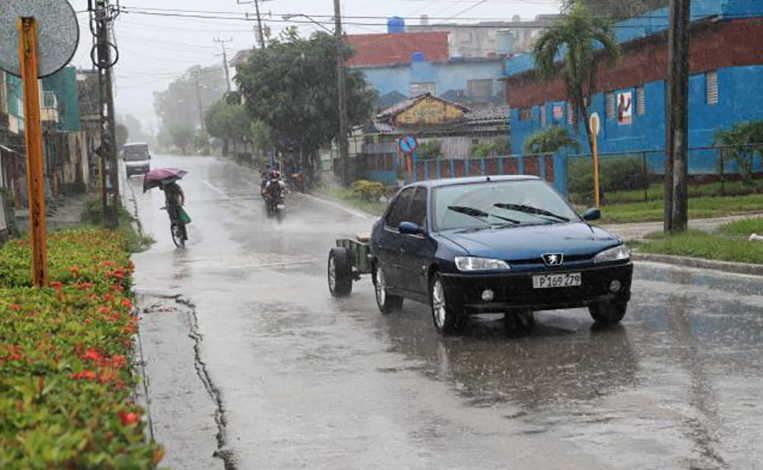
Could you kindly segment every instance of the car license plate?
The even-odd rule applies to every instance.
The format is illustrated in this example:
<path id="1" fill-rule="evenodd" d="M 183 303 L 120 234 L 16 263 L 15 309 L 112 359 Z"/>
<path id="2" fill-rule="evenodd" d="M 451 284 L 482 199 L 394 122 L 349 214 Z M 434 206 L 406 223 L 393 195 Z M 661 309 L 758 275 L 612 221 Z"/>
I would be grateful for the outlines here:
<path id="1" fill-rule="evenodd" d="M 564 274 L 559 274 L 541 275 L 533 276 L 533 288 L 538 289 L 553 288 L 576 287 L 582 285 L 582 273 L 566 273 Z"/>

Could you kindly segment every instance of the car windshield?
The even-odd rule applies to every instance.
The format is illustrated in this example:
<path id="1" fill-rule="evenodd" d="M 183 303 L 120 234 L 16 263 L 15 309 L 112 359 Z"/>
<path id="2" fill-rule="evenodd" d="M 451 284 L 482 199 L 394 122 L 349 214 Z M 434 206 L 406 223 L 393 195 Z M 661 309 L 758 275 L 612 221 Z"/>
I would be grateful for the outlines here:
<path id="1" fill-rule="evenodd" d="M 525 225 L 558 223 L 580 220 L 578 216 L 562 198 L 544 182 L 539 180 L 522 180 L 520 181 L 507 181 L 485 182 L 438 187 L 434 191 L 434 200 L 433 227 L 437 231 Z"/>
<path id="2" fill-rule="evenodd" d="M 128 145 L 124 146 L 123 151 L 123 159 L 126 161 L 134 161 L 147 160 L 149 152 L 148 145 L 143 145 Z"/>

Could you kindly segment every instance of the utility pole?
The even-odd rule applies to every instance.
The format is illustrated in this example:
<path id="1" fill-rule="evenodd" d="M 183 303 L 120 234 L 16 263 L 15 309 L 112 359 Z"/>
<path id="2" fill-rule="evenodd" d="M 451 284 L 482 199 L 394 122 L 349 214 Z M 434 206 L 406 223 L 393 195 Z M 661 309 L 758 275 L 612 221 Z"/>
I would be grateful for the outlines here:
<path id="1" fill-rule="evenodd" d="M 222 49 L 223 64 L 223 68 L 225 75 L 227 87 L 227 91 L 228 93 L 232 92 L 230 75 L 228 65 L 227 52 L 225 44 L 230 42 L 234 39 L 231 38 L 227 40 L 222 40 L 214 37 L 213 41 L 220 44 Z"/>
<path id="2" fill-rule="evenodd" d="M 200 129 L 205 130 L 205 125 L 203 111 L 203 107 L 201 95 L 200 90 L 199 76 L 201 72 L 200 68 L 199 70 L 194 70 L 193 74 L 195 87 L 195 93 L 196 97 L 199 116 L 200 124 Z"/>
<path id="3" fill-rule="evenodd" d="M 119 170 L 117 156 L 116 128 L 113 96 L 112 71 L 115 62 L 112 58 L 112 49 L 116 50 L 116 45 L 109 41 L 111 24 L 119 13 L 118 9 L 110 6 L 108 0 L 95 0 L 95 6 L 89 10 L 94 16 L 96 28 L 96 59 L 94 64 L 98 70 L 99 96 L 99 108 L 101 131 L 101 143 L 98 153 L 101 158 L 102 201 L 104 213 L 104 220 L 107 226 L 113 228 L 118 227 L 118 213 L 120 205 Z M 110 196 L 108 190 L 110 186 L 111 192 Z"/>
<path id="4" fill-rule="evenodd" d="M 688 224 L 688 103 L 689 81 L 689 29 L 691 0 L 670 0 L 669 62 L 669 82 L 667 112 L 666 159 L 665 170 L 665 210 L 664 231 L 674 233 L 686 231 Z"/>
<path id="5" fill-rule="evenodd" d="M 260 2 L 270 1 L 268 0 L 261 0 L 245 1 L 237 0 L 238 5 L 250 4 L 254 3 L 255 7 L 255 12 L 257 24 L 256 31 L 256 39 L 258 40 L 260 48 L 265 48 L 265 42 L 264 33 L 260 8 Z M 249 14 L 247 12 L 247 19 L 249 18 Z"/>
<path id="6" fill-rule="evenodd" d="M 349 146 L 348 139 L 346 81 L 343 54 L 343 39 L 340 0 L 334 0 L 335 22 L 335 34 L 337 41 L 337 74 L 339 125 L 339 133 L 338 137 L 342 170 L 342 182 L 345 186 L 349 184 Z"/>

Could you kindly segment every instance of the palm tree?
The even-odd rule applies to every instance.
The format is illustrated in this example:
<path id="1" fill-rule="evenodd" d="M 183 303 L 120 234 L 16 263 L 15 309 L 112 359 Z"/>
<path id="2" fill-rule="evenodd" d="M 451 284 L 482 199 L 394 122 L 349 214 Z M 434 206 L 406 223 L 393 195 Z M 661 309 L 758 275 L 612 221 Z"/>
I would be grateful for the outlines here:
<path id="1" fill-rule="evenodd" d="M 545 80 L 552 80 L 558 78 L 560 72 L 566 84 L 567 92 L 576 122 L 584 122 L 589 144 L 592 143 L 592 134 L 589 123 L 590 96 L 596 91 L 596 76 L 599 56 L 606 57 L 607 62 L 611 64 L 620 57 L 620 47 L 615 37 L 611 23 L 606 19 L 594 16 L 582 2 L 576 2 L 567 14 L 543 34 L 538 40 L 534 48 L 534 57 L 538 74 Z M 557 59 L 561 55 L 563 59 L 561 65 L 557 64 Z M 603 47 L 597 50 L 596 42 Z"/>

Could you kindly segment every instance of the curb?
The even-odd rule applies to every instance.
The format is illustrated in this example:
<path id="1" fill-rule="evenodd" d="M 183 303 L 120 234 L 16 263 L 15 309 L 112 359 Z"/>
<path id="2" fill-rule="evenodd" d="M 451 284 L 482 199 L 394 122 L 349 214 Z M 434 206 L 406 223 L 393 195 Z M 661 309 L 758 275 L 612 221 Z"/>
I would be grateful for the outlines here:
<path id="1" fill-rule="evenodd" d="M 632 258 L 636 261 L 644 261 L 668 264 L 685 267 L 713 270 L 732 273 L 759 276 L 763 276 L 763 265 L 743 263 L 720 261 L 698 258 L 680 256 L 656 254 L 640 253 L 633 253 Z"/>

